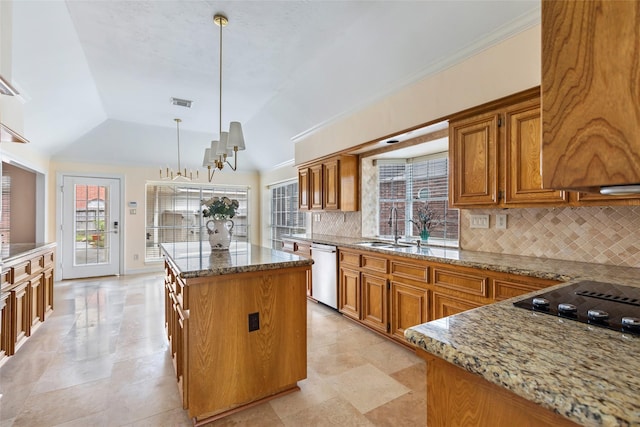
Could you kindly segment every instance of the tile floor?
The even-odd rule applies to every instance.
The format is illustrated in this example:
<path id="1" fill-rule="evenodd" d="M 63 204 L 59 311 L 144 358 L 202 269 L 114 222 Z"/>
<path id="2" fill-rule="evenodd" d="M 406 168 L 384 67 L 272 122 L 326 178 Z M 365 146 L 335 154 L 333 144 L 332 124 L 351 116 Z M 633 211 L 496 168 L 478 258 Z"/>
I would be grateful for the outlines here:
<path id="1" fill-rule="evenodd" d="M 19 426 L 192 426 L 181 404 L 164 331 L 162 276 L 157 274 L 142 275 L 58 282 L 55 286 L 55 312 L 36 331 L 23 347 L 0 368 L 0 427 Z M 336 312 L 324 306 L 308 302 L 308 378 L 298 383 L 301 390 L 209 424 L 215 426 L 423 426 L 426 422 L 424 362 L 407 349 L 390 342 L 342 317 Z"/>

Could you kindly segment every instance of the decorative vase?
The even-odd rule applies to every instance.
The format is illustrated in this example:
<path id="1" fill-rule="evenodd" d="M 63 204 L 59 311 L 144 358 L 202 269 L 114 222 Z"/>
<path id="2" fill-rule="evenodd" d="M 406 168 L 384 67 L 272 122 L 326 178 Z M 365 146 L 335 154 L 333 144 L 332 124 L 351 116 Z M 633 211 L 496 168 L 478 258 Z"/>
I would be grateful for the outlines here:
<path id="1" fill-rule="evenodd" d="M 226 220 L 214 220 L 216 219 L 207 221 L 206 226 L 209 237 L 209 242 L 212 250 L 228 250 L 229 248 L 232 236 L 232 230 L 234 226 L 234 222 L 230 219 Z"/>
<path id="2" fill-rule="evenodd" d="M 420 233 L 420 237 L 422 241 L 426 242 L 428 239 L 430 235 L 429 231 L 426 229 L 422 229 Z"/>

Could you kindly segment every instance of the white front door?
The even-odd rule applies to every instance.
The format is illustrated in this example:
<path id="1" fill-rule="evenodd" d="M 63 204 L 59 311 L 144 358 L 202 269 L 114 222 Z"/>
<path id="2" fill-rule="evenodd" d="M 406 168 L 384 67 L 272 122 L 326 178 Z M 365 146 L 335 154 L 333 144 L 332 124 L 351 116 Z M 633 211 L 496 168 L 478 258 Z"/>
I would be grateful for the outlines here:
<path id="1" fill-rule="evenodd" d="M 120 268 L 120 248 L 121 244 L 120 231 L 120 179 L 114 178 L 105 178 L 64 175 L 63 179 L 62 194 L 62 225 L 61 229 L 62 237 L 62 278 L 66 279 L 113 275 L 119 274 Z"/>

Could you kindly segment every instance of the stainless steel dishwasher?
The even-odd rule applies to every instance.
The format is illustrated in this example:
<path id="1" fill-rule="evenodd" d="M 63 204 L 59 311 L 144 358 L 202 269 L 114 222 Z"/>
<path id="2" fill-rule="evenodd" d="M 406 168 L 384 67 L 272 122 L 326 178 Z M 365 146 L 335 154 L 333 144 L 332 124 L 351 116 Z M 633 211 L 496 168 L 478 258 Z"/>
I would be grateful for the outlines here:
<path id="1" fill-rule="evenodd" d="M 311 248 L 311 253 L 314 263 L 312 267 L 312 297 L 316 300 L 336 309 L 338 308 L 337 299 L 337 250 L 335 246 L 312 243 Z"/>

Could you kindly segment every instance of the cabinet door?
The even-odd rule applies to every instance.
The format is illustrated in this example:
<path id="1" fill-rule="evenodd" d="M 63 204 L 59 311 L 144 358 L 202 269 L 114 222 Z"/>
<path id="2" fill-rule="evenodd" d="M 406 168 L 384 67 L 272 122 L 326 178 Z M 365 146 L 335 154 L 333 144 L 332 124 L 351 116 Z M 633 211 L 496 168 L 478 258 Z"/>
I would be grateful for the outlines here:
<path id="1" fill-rule="evenodd" d="M 640 1 L 542 1 L 542 70 L 543 124 L 543 181 L 546 188 L 579 188 L 640 183 L 640 116 L 638 109 L 640 70 L 637 30 L 640 26 Z"/>
<path id="2" fill-rule="evenodd" d="M 8 340 L 11 335 L 10 322 L 10 306 L 8 305 L 10 293 L 6 292 L 4 293 L 0 293 L 0 364 L 8 354 L 9 343 Z"/>
<path id="3" fill-rule="evenodd" d="M 458 298 L 438 292 L 433 292 L 433 310 L 434 320 L 460 313 L 464 311 L 479 307 L 483 305 L 478 303 Z"/>
<path id="4" fill-rule="evenodd" d="M 370 327 L 382 332 L 387 332 L 387 278 L 375 276 L 365 273 L 361 273 L 362 299 L 362 322 Z"/>
<path id="5" fill-rule="evenodd" d="M 505 167 L 505 201 L 505 205 L 522 203 L 533 204 L 547 204 L 560 205 L 568 202 L 568 193 L 543 188 L 541 170 L 541 114 L 539 100 L 531 102 L 522 103 L 507 110 L 505 117 L 506 130 L 505 153 L 506 162 Z"/>
<path id="6" fill-rule="evenodd" d="M 9 338 L 9 343 L 8 354 L 12 356 L 30 334 L 30 308 L 28 292 L 29 281 L 27 281 L 17 286 L 11 290 L 10 303 L 10 308 L 11 318 L 10 322 L 11 330 L 11 335 Z"/>
<path id="7" fill-rule="evenodd" d="M 361 305 L 360 294 L 360 272 L 356 270 L 340 267 L 339 300 L 339 311 L 348 316 L 358 320 L 360 319 L 360 309 Z"/>
<path id="8" fill-rule="evenodd" d="M 299 210 L 310 210 L 310 173 L 308 168 L 302 168 L 298 170 L 298 204 Z"/>
<path id="9" fill-rule="evenodd" d="M 310 209 L 315 210 L 319 210 L 323 209 L 323 167 L 320 163 L 319 165 L 315 165 L 309 168 L 310 178 Z"/>
<path id="10" fill-rule="evenodd" d="M 44 295 L 43 276 L 39 275 L 29 281 L 30 291 L 29 289 L 30 319 L 30 331 L 37 325 L 44 320 Z"/>
<path id="11" fill-rule="evenodd" d="M 44 316 L 47 317 L 51 314 L 54 308 L 54 279 L 53 268 L 49 268 L 44 271 L 42 276 L 43 284 L 43 292 L 44 312 Z"/>
<path id="12" fill-rule="evenodd" d="M 324 206 L 324 210 L 338 210 L 340 207 L 340 178 L 339 159 L 324 162 L 323 180 L 324 184 L 323 188 Z"/>
<path id="13" fill-rule="evenodd" d="M 428 309 L 428 290 L 415 286 L 393 281 L 391 285 L 390 312 L 390 332 L 394 338 L 398 338 L 401 342 L 405 343 L 404 332 L 407 328 L 424 323 L 430 320 Z"/>
<path id="14" fill-rule="evenodd" d="M 497 183 L 498 167 L 497 126 L 498 114 L 487 114 L 450 123 L 449 151 L 451 172 L 450 189 L 451 199 L 453 207 L 476 206 L 490 206 L 498 203 L 498 188 Z"/>

